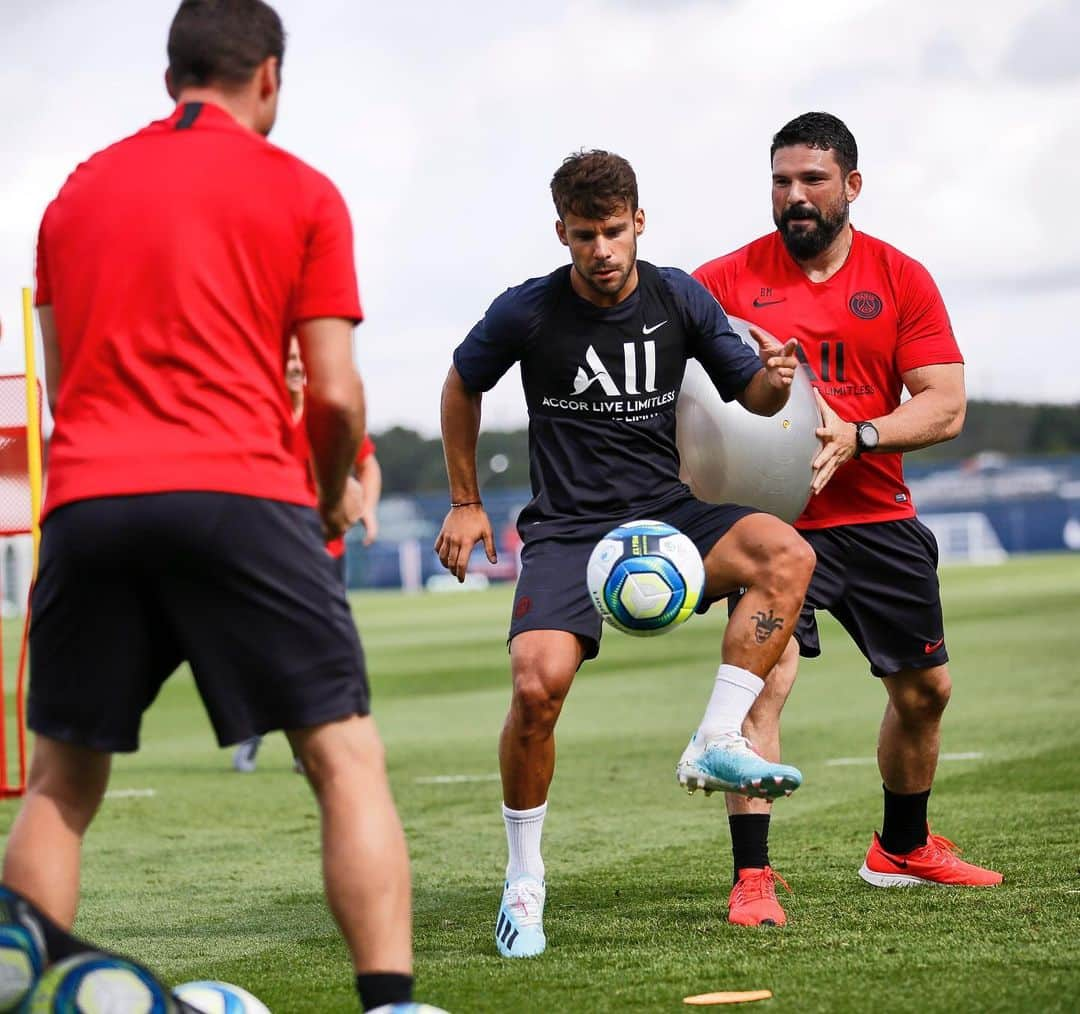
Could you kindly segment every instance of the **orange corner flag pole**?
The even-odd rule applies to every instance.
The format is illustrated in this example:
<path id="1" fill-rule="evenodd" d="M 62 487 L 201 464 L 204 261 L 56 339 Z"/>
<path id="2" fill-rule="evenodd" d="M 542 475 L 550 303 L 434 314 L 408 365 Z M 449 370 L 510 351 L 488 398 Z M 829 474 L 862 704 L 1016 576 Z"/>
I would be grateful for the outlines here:
<path id="1" fill-rule="evenodd" d="M 40 538 L 40 516 L 42 497 L 42 440 L 40 423 L 41 415 L 36 364 L 36 349 L 31 288 L 23 287 L 22 292 L 23 320 L 24 329 L 27 427 L 28 467 L 31 502 L 31 528 L 33 540 L 33 576 L 37 573 Z"/>

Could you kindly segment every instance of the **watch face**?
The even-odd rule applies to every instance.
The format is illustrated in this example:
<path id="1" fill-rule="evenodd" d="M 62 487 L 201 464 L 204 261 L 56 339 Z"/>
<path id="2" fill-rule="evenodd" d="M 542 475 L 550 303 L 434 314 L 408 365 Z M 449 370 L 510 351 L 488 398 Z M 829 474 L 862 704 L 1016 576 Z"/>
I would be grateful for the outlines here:
<path id="1" fill-rule="evenodd" d="M 859 442 L 867 449 L 873 449 L 877 447 L 879 440 L 879 434 L 875 426 L 871 423 L 864 423 L 859 426 L 858 432 Z"/>

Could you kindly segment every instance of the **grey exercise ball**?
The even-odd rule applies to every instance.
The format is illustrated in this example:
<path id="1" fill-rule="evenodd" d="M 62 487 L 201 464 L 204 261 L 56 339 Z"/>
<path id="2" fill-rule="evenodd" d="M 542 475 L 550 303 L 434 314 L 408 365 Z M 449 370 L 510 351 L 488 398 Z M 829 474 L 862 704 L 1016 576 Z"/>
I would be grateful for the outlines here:
<path id="1" fill-rule="evenodd" d="M 792 523 L 809 501 L 813 461 L 821 446 L 814 430 L 823 423 L 805 367 L 797 369 L 787 406 L 771 418 L 748 413 L 736 400 L 725 404 L 700 363 L 689 359 L 677 405 L 677 439 L 681 462 L 680 476 L 699 499 L 714 503 L 736 503 L 759 508 Z M 728 316 L 732 328 L 757 354 L 759 347 L 749 333 L 747 321 Z"/>

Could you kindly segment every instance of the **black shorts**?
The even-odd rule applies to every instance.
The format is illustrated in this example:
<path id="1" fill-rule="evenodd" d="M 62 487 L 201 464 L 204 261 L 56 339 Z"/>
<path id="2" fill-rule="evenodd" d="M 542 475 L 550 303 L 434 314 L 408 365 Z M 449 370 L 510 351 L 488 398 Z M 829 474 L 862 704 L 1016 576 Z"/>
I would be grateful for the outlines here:
<path id="1" fill-rule="evenodd" d="M 369 711 L 368 690 L 361 646 L 335 565 L 326 551 L 315 511 L 292 504 L 213 492 L 177 492 L 92 499 L 68 504 L 51 513 L 43 525 L 40 570 L 33 595 L 28 726 L 38 734 L 105 752 L 136 751 L 142 715 L 178 664 L 187 660 L 221 746 L 276 729 L 298 729 Z"/>
<path id="2" fill-rule="evenodd" d="M 570 632 L 581 638 L 585 646 L 585 661 L 598 656 L 602 621 L 589 595 L 586 582 L 587 563 L 596 543 L 621 522 L 617 520 L 588 528 L 577 535 L 544 538 L 526 542 L 521 551 L 521 569 L 516 588 L 508 641 L 524 631 L 550 629 Z M 741 518 L 756 513 L 756 509 L 730 504 L 707 504 L 689 496 L 649 516 L 649 520 L 662 521 L 676 528 L 692 540 L 704 558 L 716 543 Z M 705 612 L 711 602 L 704 600 L 698 612 Z M 623 522 L 637 519 L 627 516 Z"/>
<path id="3" fill-rule="evenodd" d="M 815 609 L 830 611 L 850 635 L 870 663 L 872 674 L 880 678 L 907 669 L 923 669 L 947 663 L 937 566 L 938 548 L 933 533 L 916 518 L 895 521 L 841 526 L 835 528 L 799 531 L 815 550 L 817 562 L 794 635 L 803 657 L 818 657 L 821 652 Z M 729 615 L 741 596 L 730 596 Z"/>

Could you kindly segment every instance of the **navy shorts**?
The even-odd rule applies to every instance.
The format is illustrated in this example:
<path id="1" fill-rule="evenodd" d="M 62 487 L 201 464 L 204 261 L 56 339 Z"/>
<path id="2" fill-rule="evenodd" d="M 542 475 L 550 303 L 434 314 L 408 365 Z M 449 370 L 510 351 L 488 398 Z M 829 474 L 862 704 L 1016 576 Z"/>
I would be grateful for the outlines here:
<path id="1" fill-rule="evenodd" d="M 581 639 L 585 648 L 585 661 L 598 655 L 603 622 L 589 595 L 586 582 L 587 563 L 596 543 L 620 523 L 639 519 L 639 515 L 590 526 L 578 533 L 527 541 L 521 549 L 521 569 L 516 588 L 508 641 L 524 631 L 553 629 L 573 633 Z M 733 504 L 713 505 L 689 496 L 649 515 L 648 520 L 661 521 L 673 526 L 692 540 L 704 558 L 716 543 L 741 518 L 758 512 L 754 509 Z M 710 603 L 705 600 L 698 611 L 704 612 Z"/>
<path id="2" fill-rule="evenodd" d="M 187 660 L 221 746 L 274 730 L 305 728 L 370 710 L 362 649 L 335 564 L 326 551 L 316 512 L 298 505 L 214 492 L 172 492 L 163 494 L 89 499 L 68 504 L 50 513 L 43 526 L 40 569 L 33 595 L 28 726 L 38 734 L 107 753 L 137 750 L 141 718 L 167 677 Z"/>
<path id="3" fill-rule="evenodd" d="M 915 517 L 903 520 L 799 531 L 815 550 L 817 562 L 794 635 L 803 657 L 819 657 L 821 650 L 815 611 L 821 609 L 830 612 L 850 635 L 869 662 L 873 676 L 884 677 L 903 670 L 935 667 L 947 663 L 937 566 L 939 550 L 933 533 Z M 740 596 L 731 596 L 728 605 L 730 615 Z"/>

